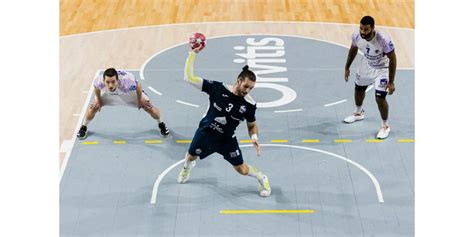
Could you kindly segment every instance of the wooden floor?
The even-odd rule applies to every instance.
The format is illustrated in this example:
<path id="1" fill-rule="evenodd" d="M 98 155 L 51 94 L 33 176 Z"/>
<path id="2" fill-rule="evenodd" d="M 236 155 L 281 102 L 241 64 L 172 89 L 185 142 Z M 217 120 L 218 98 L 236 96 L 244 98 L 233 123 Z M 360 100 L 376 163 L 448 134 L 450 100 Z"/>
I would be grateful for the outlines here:
<path id="1" fill-rule="evenodd" d="M 74 138 L 75 130 L 84 103 L 93 78 L 97 70 L 109 67 L 139 69 L 147 59 L 160 50 L 185 42 L 190 34 L 197 31 L 202 32 L 209 37 L 238 34 L 276 34 L 302 36 L 325 40 L 343 45 L 350 45 L 350 34 L 359 28 L 357 24 L 362 15 L 369 13 L 375 17 L 377 28 L 390 34 L 397 48 L 398 67 L 414 68 L 414 33 L 413 29 L 388 28 L 379 26 L 384 25 L 413 28 L 414 24 L 413 10 L 414 6 L 413 1 L 328 1 L 259 1 L 251 15 L 247 10 L 251 8 L 249 3 L 258 1 L 211 1 L 220 3 L 206 8 L 210 1 L 79 1 L 61 0 L 61 34 L 66 36 L 60 37 L 60 126 L 59 143 Z M 201 23 L 170 25 L 161 25 L 150 27 L 117 30 L 75 35 L 74 34 L 93 31 L 137 26 L 161 24 L 197 21 Z M 351 25 L 347 24 L 292 22 L 279 22 L 277 21 L 311 21 L 356 23 Z M 271 20 L 276 22 L 244 22 L 247 20 Z M 258 12 L 265 12 L 261 18 L 254 18 Z M 60 164 L 64 157 L 65 152 L 60 152 Z M 378 10 L 365 11 L 362 6 Z M 148 16 L 154 12 L 158 12 L 155 17 Z M 226 9 L 232 9 L 234 14 L 228 13 Z M 200 21 L 218 21 L 213 23 L 206 23 Z M 238 22 L 222 22 L 226 20 Z M 196 10 L 190 9 L 191 4 Z"/>
<path id="2" fill-rule="evenodd" d="M 374 17 L 377 25 L 407 28 L 414 28 L 414 0 L 283 0 L 154 0 L 141 0 L 137 1 L 123 0 L 60 0 L 60 32 L 61 36 L 82 33 L 121 28 L 165 24 L 200 22 L 231 21 L 292 21 L 317 22 L 358 23 L 362 15 L 370 15 Z"/>

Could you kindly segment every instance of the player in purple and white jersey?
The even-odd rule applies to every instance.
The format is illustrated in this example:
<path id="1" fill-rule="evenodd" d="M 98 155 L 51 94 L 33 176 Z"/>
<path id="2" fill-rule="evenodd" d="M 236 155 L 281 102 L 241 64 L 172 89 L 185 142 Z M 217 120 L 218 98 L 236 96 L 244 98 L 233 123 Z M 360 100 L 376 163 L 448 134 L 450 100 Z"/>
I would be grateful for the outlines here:
<path id="1" fill-rule="evenodd" d="M 344 122 L 351 123 L 364 119 L 364 111 L 362 107 L 366 91 L 369 85 L 374 84 L 376 101 L 382 120 L 382 127 L 376 135 L 377 139 L 383 139 L 387 138 L 391 130 L 388 122 L 389 106 L 385 95 L 392 95 L 395 90 L 396 55 L 394 46 L 389 36 L 379 31 L 375 31 L 374 27 L 375 21 L 371 16 L 364 16 L 360 22 L 360 29 L 352 34 L 352 44 L 349 51 L 345 67 L 345 80 L 348 81 L 350 74 L 350 67 L 359 50 L 363 51 L 364 56 L 361 60 L 359 67 L 356 73 L 355 87 L 355 91 L 354 95 L 356 108 L 354 113 L 344 119 Z"/>
<path id="2" fill-rule="evenodd" d="M 122 70 L 116 70 L 113 68 L 109 68 L 102 74 L 95 78 L 94 83 L 95 101 L 91 104 L 86 113 L 85 118 L 80 129 L 77 134 L 78 139 L 85 139 L 87 136 L 87 126 L 91 120 L 95 117 L 95 114 L 101 110 L 102 106 L 121 106 L 121 105 L 134 107 L 139 109 L 143 108 L 151 117 L 157 121 L 160 130 L 160 134 L 164 137 L 168 136 L 170 132 L 163 121 L 160 118 L 160 110 L 152 105 L 150 100 L 143 90 L 141 85 L 135 78 L 133 74 Z"/>

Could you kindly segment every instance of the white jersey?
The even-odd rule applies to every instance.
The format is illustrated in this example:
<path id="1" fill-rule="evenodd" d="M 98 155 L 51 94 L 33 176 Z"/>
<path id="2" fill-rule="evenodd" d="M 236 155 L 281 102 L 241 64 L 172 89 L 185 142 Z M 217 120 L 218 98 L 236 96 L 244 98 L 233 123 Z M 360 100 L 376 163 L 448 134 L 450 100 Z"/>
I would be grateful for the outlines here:
<path id="1" fill-rule="evenodd" d="M 109 92 L 104 82 L 103 76 L 102 72 L 94 81 L 94 87 L 100 90 L 101 90 L 101 94 L 116 95 L 121 95 L 133 93 L 136 93 L 136 88 L 138 83 L 135 78 L 135 77 L 132 73 L 125 71 L 121 70 L 117 70 L 118 76 L 118 85 L 117 89 L 113 92 Z"/>
<path id="2" fill-rule="evenodd" d="M 372 40 L 368 41 L 361 37 L 359 31 L 357 31 L 352 34 L 352 46 L 359 48 L 363 52 L 365 57 L 361 59 L 361 63 L 364 63 L 371 67 L 377 69 L 384 68 L 388 68 L 389 64 L 389 60 L 386 54 L 390 53 L 395 49 L 390 37 L 378 31 L 375 31 L 375 35 Z"/>

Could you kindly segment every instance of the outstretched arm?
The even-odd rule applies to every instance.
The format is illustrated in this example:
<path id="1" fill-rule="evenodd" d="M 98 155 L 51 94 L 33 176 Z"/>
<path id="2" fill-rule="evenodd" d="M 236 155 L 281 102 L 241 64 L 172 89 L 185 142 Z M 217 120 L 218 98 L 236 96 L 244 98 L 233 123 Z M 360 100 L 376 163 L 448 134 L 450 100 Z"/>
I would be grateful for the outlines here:
<path id="1" fill-rule="evenodd" d="M 193 68 L 196 55 L 197 52 L 199 52 L 200 51 L 195 52 L 196 51 L 190 51 L 188 56 L 186 60 L 185 68 L 184 73 L 184 80 L 188 82 L 198 89 L 201 90 L 202 90 L 203 80 L 202 78 L 194 75 Z"/>

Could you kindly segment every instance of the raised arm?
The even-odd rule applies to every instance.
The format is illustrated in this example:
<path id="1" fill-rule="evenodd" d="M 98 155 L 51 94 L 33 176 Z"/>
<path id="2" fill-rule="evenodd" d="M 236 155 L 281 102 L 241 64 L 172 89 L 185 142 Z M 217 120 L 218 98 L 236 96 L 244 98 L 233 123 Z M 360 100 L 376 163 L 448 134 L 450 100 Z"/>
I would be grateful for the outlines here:
<path id="1" fill-rule="evenodd" d="M 187 56 L 184 72 L 184 80 L 188 82 L 198 89 L 201 90 L 202 90 L 203 80 L 202 78 L 194 75 L 193 68 L 196 55 L 197 54 L 193 51 L 190 51 L 188 57 Z"/>

